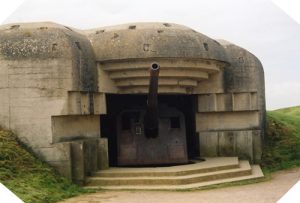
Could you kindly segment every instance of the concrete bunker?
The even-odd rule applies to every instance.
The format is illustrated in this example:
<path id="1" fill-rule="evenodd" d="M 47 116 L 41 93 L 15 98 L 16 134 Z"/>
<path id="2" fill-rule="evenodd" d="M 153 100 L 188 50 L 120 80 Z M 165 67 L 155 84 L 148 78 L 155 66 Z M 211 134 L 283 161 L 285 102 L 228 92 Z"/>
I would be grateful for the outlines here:
<path id="1" fill-rule="evenodd" d="M 246 50 L 235 45 L 224 41 L 217 41 L 187 27 L 170 23 L 137 23 L 87 30 L 78 30 L 53 23 L 22 23 L 0 26 L 0 124 L 15 131 L 23 142 L 29 145 L 35 153 L 57 169 L 60 173 L 78 183 L 85 183 L 85 177 L 100 169 L 104 169 L 110 166 L 127 165 L 173 164 L 184 163 L 189 159 L 196 157 L 236 156 L 258 163 L 261 159 L 261 150 L 264 131 L 265 113 L 264 78 L 262 65 L 257 58 Z M 168 138 L 157 143 L 171 147 L 161 153 L 169 155 L 158 163 L 141 158 L 152 156 L 147 151 L 142 156 L 138 151 L 148 146 L 145 140 L 137 142 L 123 135 L 133 130 L 137 136 L 144 133 L 141 120 L 146 112 L 147 97 L 149 88 L 149 66 L 156 61 L 160 66 L 158 86 L 158 108 L 167 119 L 158 123 L 164 123 L 162 129 L 168 129 Z M 183 139 L 173 139 L 171 130 L 184 134 Z M 134 164 L 125 158 L 134 156 L 140 157 Z M 173 158 L 182 157 L 176 161 L 169 161 Z"/>

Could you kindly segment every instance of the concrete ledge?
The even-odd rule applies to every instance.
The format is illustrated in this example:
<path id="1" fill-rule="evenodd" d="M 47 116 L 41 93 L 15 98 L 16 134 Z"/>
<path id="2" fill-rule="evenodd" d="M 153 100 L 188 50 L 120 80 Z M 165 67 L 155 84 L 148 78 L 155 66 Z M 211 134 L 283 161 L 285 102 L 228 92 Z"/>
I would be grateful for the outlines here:
<path id="1" fill-rule="evenodd" d="M 181 165 L 166 167 L 144 167 L 140 168 L 114 167 L 110 168 L 107 170 L 98 171 L 92 175 L 95 177 L 133 177 L 146 176 L 150 177 L 171 176 L 180 176 L 204 173 L 223 170 L 230 169 L 239 168 L 239 162 L 237 157 L 216 157 L 214 158 L 205 158 L 206 161 L 200 162 L 193 164 Z"/>

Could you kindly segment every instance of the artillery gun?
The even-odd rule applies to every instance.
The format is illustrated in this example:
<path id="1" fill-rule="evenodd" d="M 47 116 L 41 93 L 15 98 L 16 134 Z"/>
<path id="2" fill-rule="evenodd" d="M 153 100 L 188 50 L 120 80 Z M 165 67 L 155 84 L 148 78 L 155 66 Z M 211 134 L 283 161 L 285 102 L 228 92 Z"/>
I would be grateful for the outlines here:
<path id="1" fill-rule="evenodd" d="M 144 108 L 139 107 L 122 110 L 117 117 L 117 130 L 118 156 L 117 164 L 120 166 L 145 165 L 178 164 L 188 163 L 188 160 L 186 142 L 186 134 L 184 114 L 177 109 L 164 104 L 159 104 L 158 99 L 158 85 L 160 66 L 158 63 L 151 63 L 150 70 L 149 89 L 147 103 Z"/>

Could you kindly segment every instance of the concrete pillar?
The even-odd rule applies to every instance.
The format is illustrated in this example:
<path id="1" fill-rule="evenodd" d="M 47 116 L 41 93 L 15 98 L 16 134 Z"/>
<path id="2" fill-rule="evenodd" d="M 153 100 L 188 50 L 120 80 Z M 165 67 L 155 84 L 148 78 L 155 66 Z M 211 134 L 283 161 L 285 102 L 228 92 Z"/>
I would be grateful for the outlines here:
<path id="1" fill-rule="evenodd" d="M 109 168 L 109 164 L 108 151 L 108 142 L 107 138 L 102 138 L 98 139 L 98 169 L 100 170 L 104 170 Z"/>
<path id="2" fill-rule="evenodd" d="M 75 141 L 71 143 L 72 162 L 72 178 L 73 182 L 77 184 L 82 185 L 85 183 L 85 171 L 84 156 L 85 146 L 83 141 Z"/>
<path id="3" fill-rule="evenodd" d="M 90 139 L 84 141 L 85 148 L 84 153 L 85 174 L 87 176 L 91 176 L 94 171 L 95 173 L 98 169 L 97 158 L 98 152 L 97 154 L 98 148 L 98 140 L 100 139 Z"/>

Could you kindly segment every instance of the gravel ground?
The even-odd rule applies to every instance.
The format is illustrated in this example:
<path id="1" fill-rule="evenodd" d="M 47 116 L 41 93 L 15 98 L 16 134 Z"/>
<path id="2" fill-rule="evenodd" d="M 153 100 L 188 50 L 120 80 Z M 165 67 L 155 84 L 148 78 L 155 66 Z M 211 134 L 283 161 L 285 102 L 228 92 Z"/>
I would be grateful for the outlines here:
<path id="1" fill-rule="evenodd" d="M 280 199 L 293 185 L 300 180 L 300 168 L 274 173 L 272 180 L 255 184 L 222 188 L 209 190 L 184 192 L 172 191 L 107 191 L 84 195 L 66 200 L 59 203 L 102 203 L 106 202 L 111 203 L 161 203 L 159 202 L 168 203 L 227 203 L 273 203 Z"/>

